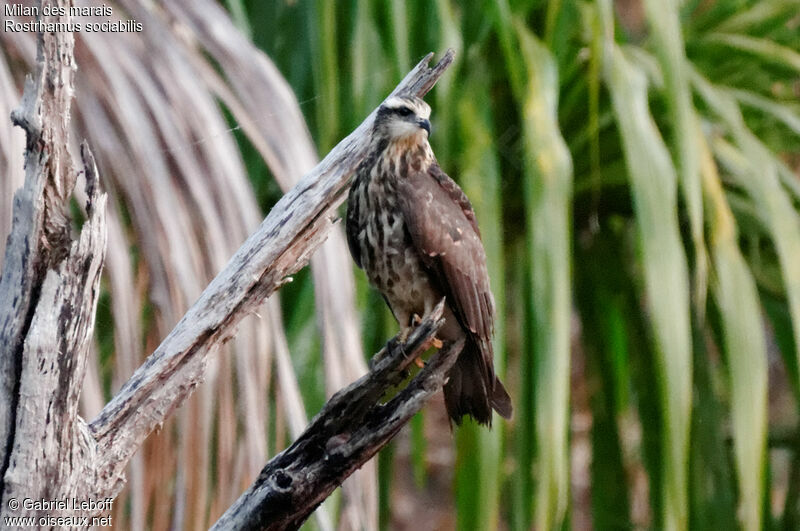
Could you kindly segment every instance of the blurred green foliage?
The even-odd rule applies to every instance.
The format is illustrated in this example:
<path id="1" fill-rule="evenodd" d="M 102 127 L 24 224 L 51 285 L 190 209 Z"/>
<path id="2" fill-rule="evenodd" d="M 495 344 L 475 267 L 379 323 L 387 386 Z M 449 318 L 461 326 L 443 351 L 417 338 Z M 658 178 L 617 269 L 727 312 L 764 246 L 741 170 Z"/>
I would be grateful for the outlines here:
<path id="1" fill-rule="evenodd" d="M 767 369 L 777 365 L 776 393 L 791 393 L 798 402 L 798 354 L 800 350 L 800 182 L 798 174 L 800 122 L 800 0 L 646 0 L 638 2 L 530 0 L 373 2 L 368 0 L 272 2 L 230 0 L 226 3 L 243 30 L 269 55 L 292 85 L 322 155 L 359 123 L 425 53 L 455 48 L 457 60 L 427 99 L 433 108 L 433 147 L 443 168 L 460 183 L 472 200 L 483 232 L 500 317 L 496 337 L 497 364 L 515 399 L 515 419 L 488 432 L 468 423 L 456 432 L 455 508 L 460 529 L 560 529 L 580 526 L 579 512 L 588 510 L 594 528 L 730 529 L 795 529 L 800 521 L 799 489 L 785 484 L 800 477 L 800 460 L 788 437 L 792 470 L 773 470 L 767 443 L 770 430 L 797 430 L 796 412 L 767 410 Z M 299 376 L 312 405 L 319 403 L 321 363 L 314 363 L 312 293 L 307 274 L 284 297 L 287 327 Z M 367 352 L 374 352 L 396 328 L 383 304 L 357 273 Z M 254 151 L 245 149 L 245 158 L 265 209 L 279 193 Z M 381 522 L 388 526 L 392 478 L 391 453 L 381 458 Z M 421 419 L 414 424 L 413 474 L 422 485 L 426 469 Z M 583 469 L 571 466 L 571 454 L 585 442 L 592 456 Z M 583 501 L 575 490 L 583 482 L 590 498 Z M 589 418 L 589 428 L 576 428 L 577 420 Z"/>

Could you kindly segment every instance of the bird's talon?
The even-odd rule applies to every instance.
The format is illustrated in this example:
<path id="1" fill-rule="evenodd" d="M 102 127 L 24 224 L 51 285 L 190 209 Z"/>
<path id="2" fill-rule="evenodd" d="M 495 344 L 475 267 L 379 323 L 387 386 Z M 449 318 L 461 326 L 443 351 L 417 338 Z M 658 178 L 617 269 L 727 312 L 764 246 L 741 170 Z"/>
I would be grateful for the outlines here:
<path id="1" fill-rule="evenodd" d="M 432 346 L 433 346 L 437 349 L 441 349 L 443 346 L 443 342 L 439 338 L 433 337 L 431 341 Z"/>
<path id="2" fill-rule="evenodd" d="M 412 325 L 414 326 L 418 326 L 422 323 L 422 319 L 419 315 L 415 313 L 412 317 Z"/>
<path id="3" fill-rule="evenodd" d="M 424 368 L 425 364 L 421 357 L 416 357 L 414 361 L 415 365 L 421 369 L 422 368 Z"/>

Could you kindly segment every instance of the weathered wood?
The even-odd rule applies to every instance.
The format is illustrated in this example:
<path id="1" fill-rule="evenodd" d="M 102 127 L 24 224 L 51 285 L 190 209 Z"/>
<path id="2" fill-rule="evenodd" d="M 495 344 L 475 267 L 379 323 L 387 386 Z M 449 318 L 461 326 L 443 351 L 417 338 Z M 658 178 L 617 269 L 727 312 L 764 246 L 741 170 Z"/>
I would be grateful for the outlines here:
<path id="1" fill-rule="evenodd" d="M 370 372 L 332 397 L 299 438 L 288 448 L 269 461 L 253 484 L 216 523 L 212 529 L 219 530 L 246 529 L 285 530 L 298 528 L 322 501 L 351 474 L 377 453 L 424 404 L 431 396 L 442 389 L 448 372 L 463 347 L 463 340 L 448 346 L 436 354 L 412 382 L 384 405 L 379 402 L 387 389 L 398 384 L 405 378 L 408 365 L 428 348 L 434 335 L 444 322 L 442 301 L 410 335 L 405 344 L 400 344 L 395 338 L 374 358 L 375 362 Z"/>
<path id="2" fill-rule="evenodd" d="M 100 193 L 96 165 L 88 146 L 81 145 L 82 169 L 86 184 L 86 219 L 77 241 L 72 241 L 68 207 L 78 175 L 69 152 L 69 119 L 74 79 L 73 42 L 71 33 L 55 32 L 38 36 L 36 75 L 26 80 L 22 104 L 10 117 L 26 134 L 25 183 L 15 196 L 13 227 L 7 242 L 3 273 L 0 283 L 0 366 L 0 418 L 0 435 L 2 458 L 2 517 L 41 513 L 13 505 L 10 500 L 61 499 L 87 493 L 94 482 L 95 444 L 84 421 L 78 417 L 77 410 L 93 328 L 106 243 L 105 216 L 106 195 Z M 57 509 L 46 511 L 48 516 L 75 516 L 71 510 Z M 67 11 L 71 2 L 55 1 L 51 4 Z M 63 22 L 64 18 L 44 16 L 46 22 Z"/>
<path id="3" fill-rule="evenodd" d="M 81 148 L 86 179 L 87 217 L 78 240 L 72 243 L 66 258 L 54 269 L 47 269 L 24 343 L 14 438 L 9 465 L 4 473 L 3 500 L 84 498 L 86 492 L 93 492 L 95 480 L 95 442 L 77 411 L 93 329 L 106 244 L 105 211 L 106 195 L 99 192 L 95 162 L 85 143 Z M 23 510 L 10 511 L 4 503 L 1 514 L 14 516 L 29 513 Z M 48 516 L 57 516 L 61 511 L 45 511 Z M 63 516 L 74 515 L 74 511 L 65 510 Z"/>
<path id="4" fill-rule="evenodd" d="M 14 196 L 12 233 L 8 236 L 0 286 L 0 421 L 0 479 L 5 474 L 15 436 L 15 429 L 24 342 L 35 313 L 47 271 L 58 267 L 70 249 L 69 222 L 66 215 L 67 203 L 76 179 L 67 150 L 70 107 L 74 88 L 73 36 L 68 31 L 43 34 L 37 45 L 37 68 L 34 76 L 26 79 L 24 94 L 20 107 L 12 112 L 11 120 L 26 133 L 25 184 Z M 72 2 L 57 0 L 52 4 L 66 9 Z M 47 22 L 58 22 L 58 17 L 47 16 L 42 19 Z"/>

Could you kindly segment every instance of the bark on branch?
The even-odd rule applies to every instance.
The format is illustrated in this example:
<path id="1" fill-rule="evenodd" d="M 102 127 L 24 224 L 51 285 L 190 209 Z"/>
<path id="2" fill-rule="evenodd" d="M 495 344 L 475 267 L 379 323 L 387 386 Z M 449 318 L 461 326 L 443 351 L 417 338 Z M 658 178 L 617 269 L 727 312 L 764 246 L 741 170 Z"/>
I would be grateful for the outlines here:
<path id="1" fill-rule="evenodd" d="M 399 393 L 385 404 L 379 402 L 387 389 L 398 384 L 405 378 L 408 365 L 428 348 L 434 335 L 442 324 L 443 301 L 412 333 L 405 344 L 400 344 L 395 337 L 375 358 L 375 362 L 370 372 L 332 397 L 299 438 L 288 448 L 269 461 L 253 484 L 228 510 L 212 528 L 216 530 L 245 529 L 285 530 L 298 528 L 324 499 L 351 474 L 379 451 L 425 403 L 434 394 L 442 389 L 448 372 L 463 347 L 463 340 L 450 345 L 436 354 L 420 373 Z"/>
<path id="2" fill-rule="evenodd" d="M 105 195 L 99 192 L 97 171 L 93 156 L 86 145 L 81 146 L 82 167 L 86 183 L 86 220 L 77 239 L 73 240 L 68 208 L 78 176 L 69 153 L 69 120 L 74 78 L 73 36 L 63 31 L 38 35 L 37 68 L 33 77 L 27 77 L 22 103 L 11 115 L 12 121 L 26 132 L 25 185 L 14 195 L 13 226 L 7 242 L 0 288 L 0 462 L 2 478 L 0 516 L 19 516 L 9 500 L 62 498 L 86 493 L 94 478 L 94 443 L 84 422 L 77 415 L 78 399 L 83 380 L 99 290 L 100 275 L 105 257 Z M 52 4 L 67 12 L 71 2 L 55 0 Z M 43 16 L 44 22 L 65 22 L 63 17 Z"/>

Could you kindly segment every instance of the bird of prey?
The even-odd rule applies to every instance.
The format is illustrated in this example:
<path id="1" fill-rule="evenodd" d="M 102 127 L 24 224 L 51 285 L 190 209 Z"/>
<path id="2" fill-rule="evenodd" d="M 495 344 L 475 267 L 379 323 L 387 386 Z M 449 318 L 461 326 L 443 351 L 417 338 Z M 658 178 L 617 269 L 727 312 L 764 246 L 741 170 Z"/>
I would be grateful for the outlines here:
<path id="1" fill-rule="evenodd" d="M 379 107 L 375 117 L 369 153 L 358 168 L 349 194 L 346 227 L 349 250 L 357 265 L 364 270 L 371 284 L 380 291 L 404 332 L 400 337 L 405 337 L 416 319 L 428 314 L 442 298 L 446 298 L 445 323 L 436 335 L 442 341 L 455 341 L 464 337 L 464 346 L 449 374 L 444 388 L 445 402 L 450 419 L 458 425 L 464 415 L 470 415 L 480 423 L 491 426 L 492 408 L 505 418 L 512 417 L 511 399 L 494 372 L 492 338 L 495 308 L 487 271 L 486 258 L 474 212 L 464 192 L 439 166 L 428 142 L 430 107 L 414 95 L 393 96 Z"/>

